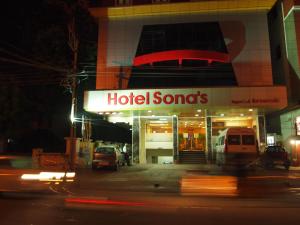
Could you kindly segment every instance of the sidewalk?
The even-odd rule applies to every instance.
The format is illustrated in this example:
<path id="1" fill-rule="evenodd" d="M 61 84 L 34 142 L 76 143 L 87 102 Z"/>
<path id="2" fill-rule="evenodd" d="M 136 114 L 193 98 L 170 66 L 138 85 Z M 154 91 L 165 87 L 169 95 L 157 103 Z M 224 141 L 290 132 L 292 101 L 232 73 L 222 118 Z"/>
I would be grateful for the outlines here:
<path id="1" fill-rule="evenodd" d="M 300 187 L 300 174 L 298 175 L 299 168 L 292 167 L 290 173 L 283 168 L 276 168 L 273 170 L 264 170 L 261 168 L 257 170 L 251 171 L 244 176 L 240 176 L 236 173 L 224 172 L 221 168 L 211 164 L 201 165 L 176 164 L 158 165 L 156 164 L 140 165 L 127 166 L 123 167 L 117 172 L 106 170 L 77 169 L 75 182 L 68 187 L 72 196 L 114 198 L 140 197 L 144 196 L 148 197 L 169 196 L 233 196 L 239 195 L 248 196 L 279 196 L 286 192 L 288 188 Z"/>
<path id="2" fill-rule="evenodd" d="M 188 165 L 168 164 L 164 165 L 150 164 L 143 165 L 139 164 L 137 165 L 121 167 L 119 171 L 116 172 L 108 170 L 98 170 L 94 171 L 90 169 L 78 169 L 76 172 L 76 178 L 74 183 L 70 187 L 70 191 L 77 193 L 99 192 L 104 191 L 129 192 L 133 192 L 178 193 L 180 190 L 180 184 L 182 177 L 186 176 L 191 173 L 202 173 L 207 174 L 207 172 L 211 170 L 212 165 Z"/>

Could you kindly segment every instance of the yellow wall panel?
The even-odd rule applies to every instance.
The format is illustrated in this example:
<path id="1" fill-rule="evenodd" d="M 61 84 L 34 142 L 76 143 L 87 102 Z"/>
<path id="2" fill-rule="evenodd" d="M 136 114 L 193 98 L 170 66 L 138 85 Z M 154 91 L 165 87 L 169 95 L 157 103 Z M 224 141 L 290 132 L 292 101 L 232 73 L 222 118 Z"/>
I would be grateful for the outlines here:
<path id="1" fill-rule="evenodd" d="M 133 7 L 133 12 L 134 14 L 132 15 L 138 15 L 149 14 L 151 13 L 151 9 L 149 7 L 141 6 L 139 7 Z"/>
<path id="2" fill-rule="evenodd" d="M 135 12 L 134 11 L 133 7 L 128 7 L 124 8 L 124 15 L 127 16 L 131 15 Z"/>
<path id="3" fill-rule="evenodd" d="M 275 4 L 276 0 L 256 0 L 258 1 L 250 0 L 212 0 L 206 0 L 208 1 L 194 2 L 177 3 L 167 4 L 156 4 L 125 7 L 98 8 L 91 8 L 90 11 L 95 17 L 107 17 L 111 18 L 126 17 L 145 16 L 169 14 L 187 14 L 192 12 L 195 13 L 202 13 L 222 11 L 223 12 L 237 11 L 258 10 L 269 10 Z"/>

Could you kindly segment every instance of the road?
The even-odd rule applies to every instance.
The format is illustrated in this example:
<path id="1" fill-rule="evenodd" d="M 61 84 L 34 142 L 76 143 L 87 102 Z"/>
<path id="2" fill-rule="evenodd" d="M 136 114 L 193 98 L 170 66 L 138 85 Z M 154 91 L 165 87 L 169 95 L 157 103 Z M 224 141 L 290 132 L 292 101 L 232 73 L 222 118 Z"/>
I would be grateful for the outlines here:
<path id="1" fill-rule="evenodd" d="M 9 191 L 3 192 L 0 201 L 1 225 L 15 225 L 19 224 L 38 225 L 57 225 L 74 224 L 78 225 L 101 224 L 128 224 L 132 225 L 151 224 L 228 224 L 263 224 L 298 224 L 300 217 L 299 211 L 300 207 L 300 170 L 286 171 L 280 168 L 268 171 L 264 170 L 252 171 L 244 173 L 238 173 L 230 171 L 222 171 L 212 166 L 160 165 L 162 166 L 135 166 L 121 168 L 119 172 L 105 171 L 78 170 L 76 181 L 63 185 L 52 185 L 51 191 L 47 185 L 41 186 L 41 191 Z M 14 176 L 1 176 L 1 184 Z M 9 174 L 6 169 L 5 174 Z"/>

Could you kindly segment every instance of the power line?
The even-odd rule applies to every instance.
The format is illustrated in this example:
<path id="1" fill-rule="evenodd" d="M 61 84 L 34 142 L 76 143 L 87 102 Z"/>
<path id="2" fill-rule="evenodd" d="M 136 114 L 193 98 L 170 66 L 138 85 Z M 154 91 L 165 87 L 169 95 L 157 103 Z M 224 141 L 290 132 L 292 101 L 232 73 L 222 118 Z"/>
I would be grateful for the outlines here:
<path id="1" fill-rule="evenodd" d="M 64 70 L 53 67 L 48 65 L 44 65 L 29 63 L 24 61 L 20 61 L 13 59 L 11 59 L 0 57 L 0 61 L 12 63 L 25 66 L 33 67 L 37 68 L 42 69 L 52 70 L 60 72 L 68 72 L 68 70 Z"/>
<path id="2" fill-rule="evenodd" d="M 68 70 L 61 68 L 51 66 L 53 65 L 46 64 L 40 61 L 34 60 L 31 59 L 27 57 L 27 58 L 24 57 L 12 52 L 8 51 L 4 49 L 0 48 L 0 52 L 2 52 L 6 54 L 22 60 L 24 60 L 24 62 L 28 62 L 34 64 L 38 66 L 41 66 L 56 70 L 62 71 L 66 72 Z M 22 62 L 21 60 L 20 62 Z"/>

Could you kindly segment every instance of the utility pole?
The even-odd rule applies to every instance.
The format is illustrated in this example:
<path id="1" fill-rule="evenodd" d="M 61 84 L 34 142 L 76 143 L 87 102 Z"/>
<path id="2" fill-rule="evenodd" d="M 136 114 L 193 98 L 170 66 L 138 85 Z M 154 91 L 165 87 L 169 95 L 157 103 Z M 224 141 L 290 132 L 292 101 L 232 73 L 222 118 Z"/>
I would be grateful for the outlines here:
<path id="1" fill-rule="evenodd" d="M 123 85 L 123 80 L 128 80 L 130 79 L 126 77 L 126 71 L 125 73 L 123 67 L 121 64 L 119 74 L 117 75 L 118 81 L 118 89 L 121 90 Z"/>
<path id="2" fill-rule="evenodd" d="M 69 165 L 71 170 L 75 169 L 76 147 L 76 125 L 75 120 L 77 109 L 77 72 L 78 54 L 78 50 L 79 42 L 76 31 L 74 10 L 70 9 L 71 13 L 70 12 L 71 18 L 68 24 L 69 38 L 68 43 L 71 50 L 73 54 L 72 66 L 71 79 L 71 98 L 72 102 L 71 109 L 71 113 L 70 120 L 71 118 L 70 135 L 70 159 L 69 161 L 70 165 Z"/>

